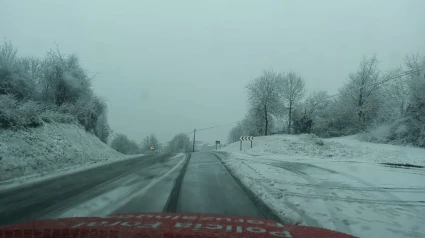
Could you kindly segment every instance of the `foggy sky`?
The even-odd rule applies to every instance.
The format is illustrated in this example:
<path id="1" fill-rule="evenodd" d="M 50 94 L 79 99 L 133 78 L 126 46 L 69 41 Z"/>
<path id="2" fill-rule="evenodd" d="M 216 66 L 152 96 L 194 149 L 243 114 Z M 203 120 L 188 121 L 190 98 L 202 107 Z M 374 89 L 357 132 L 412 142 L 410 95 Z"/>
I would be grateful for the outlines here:
<path id="1" fill-rule="evenodd" d="M 245 85 L 260 74 L 263 69 L 271 67 L 278 72 L 293 70 L 304 76 L 308 90 L 326 90 L 333 94 L 344 83 L 349 73 L 355 71 L 362 57 L 376 54 L 381 63 L 380 69 L 385 70 L 400 66 L 406 53 L 425 53 L 425 1 L 421 0 L 290 1 L 276 0 L 256 1 L 252 0 L 176 1 L 92 1 L 82 0 L 76 1 L 0 0 L 0 38 L 11 41 L 19 50 L 20 55 L 44 56 L 46 51 L 58 45 L 62 53 L 77 53 L 83 65 L 91 74 L 99 73 L 94 80 L 94 91 L 107 99 L 109 107 L 109 121 L 114 131 L 127 134 L 130 138 L 140 141 L 148 134 L 154 133 L 163 141 L 168 141 L 175 133 L 237 121 L 243 118 L 247 109 Z M 197 133 L 197 139 L 207 141 L 226 140 L 230 125 L 210 130 Z"/>

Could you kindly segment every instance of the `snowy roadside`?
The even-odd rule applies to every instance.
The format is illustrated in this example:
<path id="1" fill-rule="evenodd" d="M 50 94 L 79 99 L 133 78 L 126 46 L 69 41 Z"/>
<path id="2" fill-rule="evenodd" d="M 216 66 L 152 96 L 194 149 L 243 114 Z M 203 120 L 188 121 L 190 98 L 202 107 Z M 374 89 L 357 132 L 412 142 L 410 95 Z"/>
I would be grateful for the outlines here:
<path id="1" fill-rule="evenodd" d="M 136 157 L 142 155 L 124 155 L 112 149 L 93 135 L 84 131 L 80 126 L 69 124 L 46 124 L 42 127 L 17 131 L 3 130 L 0 134 L 0 189 L 4 189 L 24 184 L 75 172 L 91 168 L 125 159 Z"/>
<path id="2" fill-rule="evenodd" d="M 221 151 L 228 152 L 228 156 L 222 156 L 225 162 L 243 182 L 279 215 L 285 220 L 289 220 L 293 223 L 326 228 L 362 237 L 425 237 L 425 231 L 425 195 L 425 170 L 421 168 L 390 167 L 379 163 L 384 163 L 425 165 L 425 150 L 421 149 L 361 142 L 351 138 L 336 138 L 323 140 L 309 135 L 291 136 L 280 135 L 255 138 L 252 150 L 246 142 L 243 152 L 239 152 L 239 142 L 230 145 Z"/>

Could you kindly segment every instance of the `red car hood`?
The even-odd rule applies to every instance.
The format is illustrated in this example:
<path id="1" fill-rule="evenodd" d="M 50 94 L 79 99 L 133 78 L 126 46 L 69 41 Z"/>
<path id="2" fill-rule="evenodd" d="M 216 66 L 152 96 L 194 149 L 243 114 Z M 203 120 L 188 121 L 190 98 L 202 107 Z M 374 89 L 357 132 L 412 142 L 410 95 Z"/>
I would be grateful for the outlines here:
<path id="1" fill-rule="evenodd" d="M 198 238 L 205 237 L 289 237 L 297 238 L 312 237 L 325 237 L 329 238 L 338 237 L 354 237 L 349 235 L 325 229 L 311 227 L 291 225 L 285 225 L 269 220 L 247 217 L 220 215 L 189 213 L 140 213 L 136 214 L 129 214 L 115 215 L 107 217 L 82 217 L 66 218 L 51 220 L 43 220 L 0 227 L 0 238 L 61 237 L 71 238 L 75 237 L 100 238 L 117 238 L 146 237 L 181 238 L 194 237 Z"/>

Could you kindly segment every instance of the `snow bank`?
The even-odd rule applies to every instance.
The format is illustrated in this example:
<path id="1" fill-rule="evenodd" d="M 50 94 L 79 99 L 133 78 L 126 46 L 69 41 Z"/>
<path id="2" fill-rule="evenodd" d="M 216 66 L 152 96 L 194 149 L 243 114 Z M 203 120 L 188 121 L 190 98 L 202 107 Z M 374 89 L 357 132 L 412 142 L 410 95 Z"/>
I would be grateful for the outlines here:
<path id="1" fill-rule="evenodd" d="M 8 130 L 0 130 L 0 181 L 3 181 L 0 185 L 4 185 L 6 180 L 14 179 L 32 175 L 41 176 L 47 175 L 48 172 L 73 168 L 84 166 L 101 162 L 126 158 L 127 157 L 112 149 L 107 145 L 102 142 L 95 136 L 87 132 L 82 128 L 76 125 L 70 124 L 44 124 L 44 126 L 16 131 Z"/>
<path id="2" fill-rule="evenodd" d="M 307 134 L 303 135 L 278 135 L 263 137 L 254 137 L 253 146 L 251 150 L 249 142 L 243 142 L 243 148 L 240 152 L 240 142 L 233 143 L 221 150 L 223 151 L 248 154 L 256 156 L 263 155 L 270 155 L 295 156 L 298 158 L 305 156 L 309 158 L 312 156 L 319 159 L 328 159 L 342 161 L 364 162 L 385 163 L 407 163 L 421 166 L 425 166 L 425 149 L 415 148 L 384 144 L 379 144 L 359 141 L 355 136 L 351 136 L 326 139 L 322 139 L 316 136 Z"/>
<path id="3" fill-rule="evenodd" d="M 390 145 L 361 142 L 353 137 L 322 139 L 309 135 L 276 135 L 272 136 L 254 138 L 253 148 L 251 150 L 249 142 L 243 142 L 243 150 L 239 151 L 240 142 L 233 143 L 221 150 L 228 153 L 222 157 L 226 164 L 241 180 L 248 187 L 283 219 L 294 224 L 300 224 L 331 229 L 361 237 L 425 237 L 425 183 L 425 170 L 421 168 L 411 168 L 393 167 L 380 164 L 381 162 L 425 165 L 425 149 L 420 149 Z"/>

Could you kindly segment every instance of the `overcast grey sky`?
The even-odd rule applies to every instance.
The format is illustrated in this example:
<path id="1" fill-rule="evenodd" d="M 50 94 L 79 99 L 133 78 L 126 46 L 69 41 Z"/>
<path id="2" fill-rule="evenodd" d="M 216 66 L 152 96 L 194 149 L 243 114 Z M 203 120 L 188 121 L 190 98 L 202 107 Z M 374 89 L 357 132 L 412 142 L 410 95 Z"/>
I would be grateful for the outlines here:
<path id="1" fill-rule="evenodd" d="M 425 0 L 332 0 L 291 1 L 277 0 L 248 0 L 180 1 L 138 0 L 133 1 L 79 0 L 68 1 L 14 0 L 0 0 L 0 37 L 11 41 L 19 49 L 20 55 L 44 56 L 45 52 L 57 44 L 62 53 L 75 53 L 79 55 L 83 66 L 93 74 L 99 72 L 94 82 L 94 91 L 108 99 L 110 124 L 116 132 L 124 133 L 139 141 L 148 134 L 155 133 L 163 141 L 168 140 L 176 133 L 241 120 L 247 109 L 245 89 L 246 84 L 260 74 L 263 69 L 271 67 L 276 71 L 294 70 L 303 76 L 309 91 L 326 90 L 334 94 L 351 72 L 355 71 L 363 56 L 375 53 L 381 62 L 380 68 L 384 70 L 402 65 L 405 53 L 425 53 Z M 199 140 L 213 141 L 218 139 L 225 142 L 230 125 L 212 130 L 206 130 L 197 134 Z"/>

